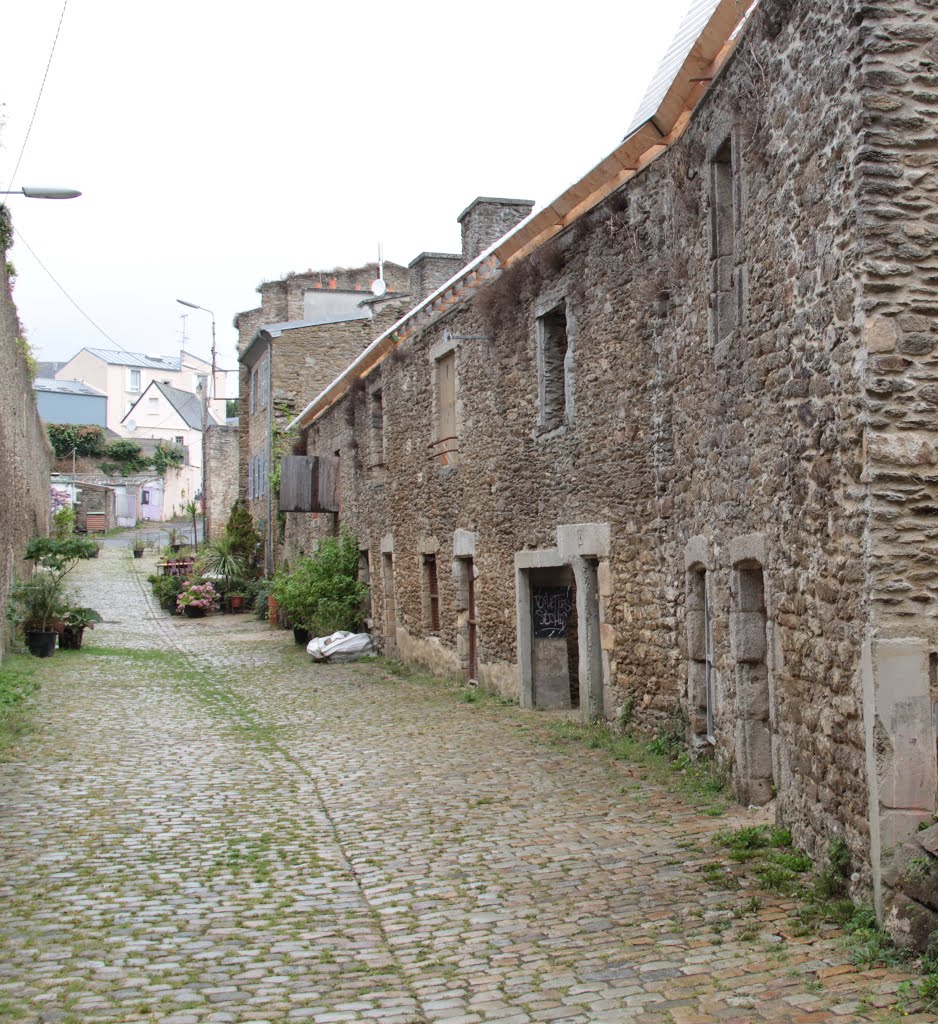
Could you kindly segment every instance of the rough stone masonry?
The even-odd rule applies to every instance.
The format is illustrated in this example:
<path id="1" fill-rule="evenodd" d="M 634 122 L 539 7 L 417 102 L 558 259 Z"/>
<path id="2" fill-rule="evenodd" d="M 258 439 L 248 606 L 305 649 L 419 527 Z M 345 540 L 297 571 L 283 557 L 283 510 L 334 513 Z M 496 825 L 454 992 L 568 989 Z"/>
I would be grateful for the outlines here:
<path id="1" fill-rule="evenodd" d="M 588 717 L 625 718 L 651 730 L 684 720 L 688 745 L 729 765 L 738 797 L 747 803 L 777 802 L 777 814 L 821 863 L 832 839 L 845 839 L 853 858 L 856 891 L 883 900 L 882 869 L 890 851 L 935 812 L 936 768 L 933 704 L 938 700 L 938 467 L 935 257 L 938 12 L 927 0 L 762 0 L 684 134 L 625 185 L 481 287 L 471 288 L 397 347 L 340 401 L 304 420 L 309 454 L 342 453 L 341 515 L 287 516 L 286 553 L 309 550 L 318 535 L 347 526 L 358 538 L 372 583 L 372 616 L 386 649 L 440 671 L 469 677 L 532 705 L 576 706 Z M 545 636 L 532 608 L 550 594 L 564 596 L 571 613 L 561 635 Z"/>

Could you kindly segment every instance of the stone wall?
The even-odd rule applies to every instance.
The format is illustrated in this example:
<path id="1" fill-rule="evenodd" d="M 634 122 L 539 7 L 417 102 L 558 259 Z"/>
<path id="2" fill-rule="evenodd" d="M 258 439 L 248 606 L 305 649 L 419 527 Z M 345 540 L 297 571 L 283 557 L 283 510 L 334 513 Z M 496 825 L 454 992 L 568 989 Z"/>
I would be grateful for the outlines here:
<path id="1" fill-rule="evenodd" d="M 213 541 L 223 537 L 228 517 L 233 506 L 238 497 L 239 473 L 239 428 L 235 425 L 214 425 L 208 427 L 205 436 L 204 502 L 205 526 L 207 537 Z"/>
<path id="2" fill-rule="evenodd" d="M 711 747 L 701 715 L 700 630 L 704 592 L 711 636 L 713 747 L 733 773 L 738 795 L 761 802 L 778 790 L 778 811 L 811 853 L 822 855 L 831 836 L 844 835 L 862 873 L 870 858 L 863 659 L 869 613 L 867 516 L 863 434 L 866 399 L 858 199 L 861 37 L 850 0 L 821 4 L 764 3 L 749 22 L 733 58 L 700 104 L 685 138 L 592 212 L 387 358 L 361 390 L 322 416 L 309 430 L 309 453 L 343 452 L 343 520 L 370 554 L 376 633 L 399 650 L 459 652 L 465 624 L 455 536 L 473 539 L 481 679 L 526 700 L 520 591 L 534 572 L 569 564 L 577 581 L 580 673 L 601 663 L 602 692 L 580 707 L 613 718 L 626 709 L 644 728 L 657 729 L 681 711 L 689 718 L 688 738 L 703 754 Z M 445 465 L 439 457 L 437 359 L 456 344 L 458 456 Z M 287 515 L 287 547 L 308 548 L 318 534 L 336 529 L 335 517 Z M 438 631 L 428 625 L 423 552 L 437 550 L 441 619 Z M 396 623 L 386 622 L 381 560 L 393 552 Z M 546 318 L 562 313 L 567 343 L 545 353 Z M 384 429 L 374 429 L 368 395 L 381 388 Z M 582 617 L 597 610 L 601 662 Z M 701 604 L 686 605 L 695 575 L 704 572 Z M 381 452 L 385 467 L 380 479 L 368 471 Z M 562 406 L 545 419 L 544 394 Z"/>
<path id="3" fill-rule="evenodd" d="M 0 492 L 4 496 L 0 504 L 0 534 L 3 544 L 3 555 L 0 567 L 0 621 L 4 626 L 0 631 L 0 657 L 6 651 L 9 638 L 5 626 L 5 610 L 14 576 L 26 573 L 30 567 L 20 558 L 28 541 L 34 536 L 47 533 L 49 524 L 51 449 L 36 409 L 31 373 L 21 341 L 23 334 L 12 298 L 6 258 L 7 241 L 12 233 L 7 209 L 0 205 L 0 363 L 5 368 L 0 383 Z"/>

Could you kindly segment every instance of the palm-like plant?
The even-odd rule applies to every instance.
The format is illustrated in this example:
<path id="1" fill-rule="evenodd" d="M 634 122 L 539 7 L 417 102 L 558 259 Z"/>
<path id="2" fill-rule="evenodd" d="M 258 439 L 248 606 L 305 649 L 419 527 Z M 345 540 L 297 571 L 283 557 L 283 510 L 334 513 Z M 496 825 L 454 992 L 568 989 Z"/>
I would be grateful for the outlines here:
<path id="1" fill-rule="evenodd" d="M 200 560 L 200 569 L 203 574 L 222 578 L 224 591 L 228 592 L 246 576 L 248 566 L 245 559 L 239 554 L 236 546 L 232 539 L 226 536 L 217 540 L 204 544 Z"/>

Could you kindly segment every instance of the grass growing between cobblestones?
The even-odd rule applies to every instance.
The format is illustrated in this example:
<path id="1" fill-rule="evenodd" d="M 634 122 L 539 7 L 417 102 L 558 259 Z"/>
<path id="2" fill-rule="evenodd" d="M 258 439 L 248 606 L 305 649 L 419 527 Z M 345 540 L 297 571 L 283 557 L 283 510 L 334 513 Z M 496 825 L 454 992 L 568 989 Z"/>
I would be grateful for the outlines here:
<path id="1" fill-rule="evenodd" d="M 30 729 L 29 705 L 31 697 L 38 686 L 35 660 L 29 656 L 13 654 L 7 657 L 0 667 L 0 759 L 15 742 Z"/>
<path id="2" fill-rule="evenodd" d="M 627 730 L 618 732 L 604 723 L 585 723 L 566 720 L 549 723 L 546 740 L 552 745 L 603 751 L 617 760 L 633 763 L 643 768 L 652 780 L 696 803 L 704 814 L 718 816 L 726 812 L 730 802 L 727 774 L 712 761 L 695 759 L 666 732 L 652 738 Z"/>
<path id="3" fill-rule="evenodd" d="M 792 837 L 788 829 L 759 824 L 716 834 L 713 840 L 743 872 L 752 874 L 761 889 L 793 898 L 798 906 L 789 925 L 795 937 L 805 937 L 823 931 L 839 930 L 853 966 L 864 969 L 879 968 L 906 970 L 919 976 L 900 984 L 900 1000 L 893 1019 L 900 1020 L 911 1013 L 938 1011 L 938 942 L 922 956 L 896 947 L 886 932 L 878 926 L 873 909 L 853 904 L 847 893 L 851 867 L 849 852 L 843 840 L 837 837 L 828 845 L 825 869 L 814 873 L 811 859 L 793 846 Z M 740 883 L 736 872 L 722 864 L 702 865 L 702 874 L 708 882 L 718 888 L 737 889 Z M 805 990 L 813 990 L 808 981 Z"/>

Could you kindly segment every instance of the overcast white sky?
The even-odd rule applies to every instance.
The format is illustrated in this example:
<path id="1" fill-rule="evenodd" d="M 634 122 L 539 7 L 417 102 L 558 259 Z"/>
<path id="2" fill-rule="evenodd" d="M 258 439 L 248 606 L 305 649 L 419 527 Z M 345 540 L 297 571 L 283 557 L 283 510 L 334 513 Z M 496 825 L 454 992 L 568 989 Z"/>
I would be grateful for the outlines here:
<path id="1" fill-rule="evenodd" d="M 616 148 L 689 0 L 554 3 L 530 0 L 474 0 L 473 4 L 401 0 L 397 3 L 216 0 L 69 0 L 44 91 L 18 173 L 9 184 L 34 107 L 64 0 L 6 3 L 0 25 L 5 45 L 0 70 L 0 188 L 58 184 L 83 190 L 80 199 L 56 202 L 9 197 L 15 227 L 70 295 L 121 346 L 132 351 L 177 353 L 184 311 L 190 351 L 209 354 L 210 317 L 175 304 L 178 296 L 215 310 L 220 363 L 235 366 L 234 313 L 258 305 L 257 284 L 293 271 L 357 265 L 376 258 L 379 240 L 386 258 L 405 265 L 421 251 L 459 251 L 458 213 L 477 195 L 531 198 L 541 207 Z M 115 347 L 74 308 L 18 238 L 10 254 L 18 273 L 14 296 L 30 340 L 42 359 L 68 359 L 82 347 Z"/>

